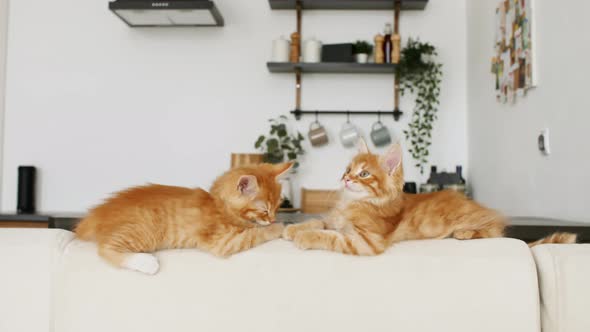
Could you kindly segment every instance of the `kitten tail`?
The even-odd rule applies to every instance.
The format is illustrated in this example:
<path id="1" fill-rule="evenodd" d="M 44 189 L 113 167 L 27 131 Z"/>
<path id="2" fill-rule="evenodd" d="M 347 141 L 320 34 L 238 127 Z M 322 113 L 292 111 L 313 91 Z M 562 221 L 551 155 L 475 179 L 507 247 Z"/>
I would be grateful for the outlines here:
<path id="1" fill-rule="evenodd" d="M 557 244 L 571 244 L 576 243 L 577 238 L 577 234 L 561 232 L 558 232 L 531 243 L 528 244 L 529 247 L 531 247 L 542 244 L 548 244 L 552 243 Z"/>

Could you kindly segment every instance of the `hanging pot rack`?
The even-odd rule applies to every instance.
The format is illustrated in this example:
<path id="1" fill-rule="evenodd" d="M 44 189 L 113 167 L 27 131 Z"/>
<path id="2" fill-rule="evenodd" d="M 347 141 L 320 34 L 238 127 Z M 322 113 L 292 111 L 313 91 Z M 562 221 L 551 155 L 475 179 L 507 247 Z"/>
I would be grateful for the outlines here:
<path id="1" fill-rule="evenodd" d="M 289 112 L 295 116 L 296 120 L 300 120 L 303 115 L 379 115 L 377 116 L 386 115 L 384 116 L 391 115 L 396 122 L 403 113 L 402 111 L 396 110 L 392 111 L 368 110 L 310 110 L 303 110 L 296 109 Z"/>

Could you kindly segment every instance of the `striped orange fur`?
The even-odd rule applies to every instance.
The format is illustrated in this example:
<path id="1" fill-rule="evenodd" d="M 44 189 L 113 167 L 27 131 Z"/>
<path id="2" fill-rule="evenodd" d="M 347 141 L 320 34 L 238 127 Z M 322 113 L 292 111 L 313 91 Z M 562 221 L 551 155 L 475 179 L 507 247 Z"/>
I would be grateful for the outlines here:
<path id="1" fill-rule="evenodd" d="M 294 241 L 295 245 L 302 249 L 321 249 L 356 255 L 376 255 L 381 253 L 393 244 L 405 240 L 454 238 L 461 239 L 491 238 L 503 236 L 506 223 L 504 217 L 498 213 L 479 204 L 454 191 L 447 191 L 425 194 L 403 194 L 403 183 L 402 150 L 399 144 L 392 145 L 382 156 L 374 155 L 369 152 L 365 142 L 361 140 L 359 154 L 355 156 L 343 175 L 340 201 L 326 218 L 287 226 L 283 233 L 283 238 Z M 556 237 L 544 241 L 572 241 L 571 237 Z"/>
<path id="2" fill-rule="evenodd" d="M 145 255 L 157 250 L 171 248 L 198 248 L 218 256 L 228 256 L 280 237 L 284 225 L 275 223 L 275 215 L 280 203 L 281 186 L 276 179 L 291 169 L 291 162 L 277 165 L 263 164 L 255 166 L 235 168 L 220 176 L 213 184 L 210 193 L 200 188 L 195 189 L 158 185 L 150 185 L 128 189 L 118 193 L 90 211 L 87 217 L 82 220 L 76 228 L 76 234 L 80 239 L 97 241 L 99 254 L 113 265 L 137 270 L 147 273 L 155 273 L 159 266 L 155 257 Z"/>
<path id="3" fill-rule="evenodd" d="M 558 232 L 550 235 L 534 242 L 528 244 L 530 248 L 531 247 L 542 244 L 556 243 L 559 244 L 569 244 L 576 243 L 577 239 L 577 235 L 572 233 L 560 232 Z"/>

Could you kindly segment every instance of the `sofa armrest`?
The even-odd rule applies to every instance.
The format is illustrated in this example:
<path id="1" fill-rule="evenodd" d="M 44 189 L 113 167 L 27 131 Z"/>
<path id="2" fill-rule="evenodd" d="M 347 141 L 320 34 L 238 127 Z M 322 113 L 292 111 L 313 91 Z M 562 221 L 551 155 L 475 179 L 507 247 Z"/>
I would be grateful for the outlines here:
<path id="1" fill-rule="evenodd" d="M 590 244 L 575 244 L 571 245 L 559 244 L 536 245 L 532 250 L 536 262 L 540 287 L 542 327 L 544 332 L 586 332 L 590 330 Z"/>
<path id="2" fill-rule="evenodd" d="M 53 331 L 53 308 L 55 277 L 64 248 L 73 238 L 73 234 L 67 231 L 54 229 L 18 229 L 0 229 L 0 331 L 23 332 L 36 331 Z"/>

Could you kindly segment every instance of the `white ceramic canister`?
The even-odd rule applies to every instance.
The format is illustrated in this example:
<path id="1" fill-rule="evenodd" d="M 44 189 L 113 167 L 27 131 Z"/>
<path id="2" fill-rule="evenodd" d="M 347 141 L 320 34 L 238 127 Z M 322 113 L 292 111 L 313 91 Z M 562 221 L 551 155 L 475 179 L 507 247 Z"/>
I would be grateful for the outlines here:
<path id="1" fill-rule="evenodd" d="M 313 37 L 306 40 L 303 45 L 303 62 L 310 63 L 316 63 L 321 61 L 321 55 L 322 43 Z"/>
<path id="2" fill-rule="evenodd" d="M 274 40 L 272 44 L 272 51 L 271 62 L 289 62 L 290 44 L 289 40 L 287 40 L 283 35 L 279 38 Z"/>

